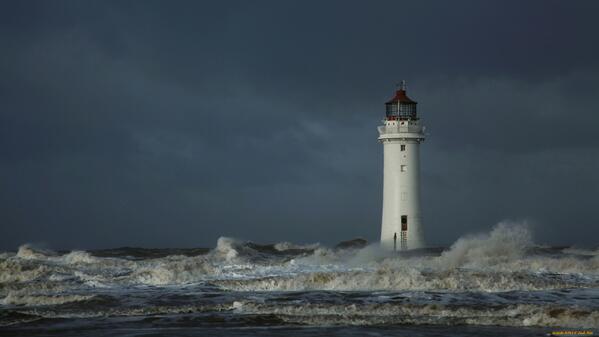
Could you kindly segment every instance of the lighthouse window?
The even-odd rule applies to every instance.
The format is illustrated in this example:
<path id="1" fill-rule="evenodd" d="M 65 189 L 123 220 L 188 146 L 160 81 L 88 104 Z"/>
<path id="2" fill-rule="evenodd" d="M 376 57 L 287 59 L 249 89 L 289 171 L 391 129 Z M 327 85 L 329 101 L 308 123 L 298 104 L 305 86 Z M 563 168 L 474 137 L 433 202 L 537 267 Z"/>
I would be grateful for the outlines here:
<path id="1" fill-rule="evenodd" d="M 401 145 L 400 148 L 401 146 L 401 151 L 405 151 L 406 147 L 405 145 Z"/>
<path id="2" fill-rule="evenodd" d="M 408 224 L 407 221 L 407 215 L 402 215 L 401 218 L 401 223 L 402 231 L 407 231 L 408 227 L 407 229 Z"/>
<path id="3" fill-rule="evenodd" d="M 407 165 L 401 165 L 400 170 L 401 168 L 401 172 L 406 172 L 407 170 Z"/>

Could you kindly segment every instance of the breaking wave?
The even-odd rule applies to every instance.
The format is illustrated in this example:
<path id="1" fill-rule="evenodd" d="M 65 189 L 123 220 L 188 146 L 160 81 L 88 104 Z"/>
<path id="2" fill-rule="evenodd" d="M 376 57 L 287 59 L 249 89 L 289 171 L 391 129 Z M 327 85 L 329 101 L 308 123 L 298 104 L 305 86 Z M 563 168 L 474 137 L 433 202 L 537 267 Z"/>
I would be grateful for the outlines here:
<path id="1" fill-rule="evenodd" d="M 533 243 L 527 226 L 513 223 L 500 223 L 490 233 L 464 237 L 458 240 L 447 250 L 440 253 L 423 251 L 413 254 L 394 254 L 374 245 L 358 248 L 329 248 L 319 245 L 296 245 L 284 242 L 272 245 L 262 245 L 221 237 L 212 251 L 197 256 L 173 255 L 159 258 L 135 259 L 112 257 L 98 257 L 89 252 L 77 251 L 61 254 L 45 250 L 38 250 L 28 245 L 21 246 L 16 254 L 0 257 L 0 284 L 16 284 L 34 281 L 53 281 L 70 280 L 97 287 L 127 285 L 173 285 L 206 282 L 232 290 L 376 290 L 433 289 L 498 291 L 523 289 L 534 290 L 562 287 L 588 287 L 598 285 L 599 255 L 594 251 L 563 249 L 548 255 Z"/>
<path id="2" fill-rule="evenodd" d="M 476 267 L 481 267 L 500 264 L 512 261 L 516 261 L 524 257 L 527 249 L 533 246 L 531 235 L 526 223 L 522 224 L 516 224 L 505 222 L 501 222 L 488 234 L 483 234 L 461 238 L 454 243 L 448 251 L 444 252 L 439 259 L 442 264 L 448 268 L 453 268 L 465 266 Z"/>
<path id="3" fill-rule="evenodd" d="M 96 251 L 75 251 L 60 253 L 23 244 L 16 253 L 0 253 L 0 315 L 4 307 L 11 311 L 5 320 L 9 324 L 32 321 L 39 317 L 88 317 L 193 312 L 228 312 L 246 315 L 270 315 L 286 323 L 320 325 L 426 324 L 473 324 L 482 325 L 598 327 L 599 285 L 599 251 L 576 248 L 555 248 L 536 245 L 527 224 L 502 222 L 488 233 L 465 236 L 446 249 L 427 249 L 398 253 L 393 253 L 359 239 L 348 241 L 332 248 L 318 244 L 300 245 L 287 242 L 265 245 L 224 237 L 219 238 L 214 249 L 175 249 L 165 250 L 130 248 Z M 270 297 L 282 292 L 308 293 L 321 292 L 330 302 L 316 304 L 310 294 L 298 299 L 272 301 Z M 376 293 L 381 291 L 409 297 L 418 294 L 430 295 L 431 300 L 379 301 Z M 367 302 L 352 302 L 352 296 L 342 292 L 369 293 Z M 156 299 L 152 293 L 156 288 L 167 292 Z M 257 294 L 268 297 L 260 301 L 252 300 Z M 432 300 L 435 296 L 444 298 L 440 302 Z"/>

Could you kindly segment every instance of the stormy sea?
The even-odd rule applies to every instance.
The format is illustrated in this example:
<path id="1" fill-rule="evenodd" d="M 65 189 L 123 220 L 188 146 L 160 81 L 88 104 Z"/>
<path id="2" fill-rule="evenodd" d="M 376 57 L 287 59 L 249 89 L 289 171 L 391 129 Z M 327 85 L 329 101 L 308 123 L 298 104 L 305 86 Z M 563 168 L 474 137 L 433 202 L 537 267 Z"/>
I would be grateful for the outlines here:
<path id="1" fill-rule="evenodd" d="M 589 334 L 599 328 L 599 249 L 545 246 L 534 243 L 526 226 L 501 223 L 487 233 L 462 237 L 449 247 L 431 248 L 396 253 L 383 250 L 360 239 L 350 240 L 331 247 L 318 244 L 300 245 L 287 242 L 263 244 L 221 237 L 214 248 L 179 249 L 155 249 L 125 248 L 83 251 L 53 251 L 23 244 L 16 252 L 0 252 L 0 336 L 356 336 L 543 336 L 575 330 Z"/>

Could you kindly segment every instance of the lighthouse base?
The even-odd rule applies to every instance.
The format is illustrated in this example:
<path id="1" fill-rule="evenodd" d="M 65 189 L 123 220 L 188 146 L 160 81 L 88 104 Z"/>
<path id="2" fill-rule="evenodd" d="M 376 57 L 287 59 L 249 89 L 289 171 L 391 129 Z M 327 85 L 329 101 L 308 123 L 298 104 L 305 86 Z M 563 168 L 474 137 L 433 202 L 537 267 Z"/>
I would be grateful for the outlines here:
<path id="1" fill-rule="evenodd" d="M 383 224 L 381 230 L 381 246 L 389 250 L 395 250 L 397 251 L 402 250 L 422 248 L 425 246 L 422 238 L 422 234 L 420 230 L 420 219 L 415 218 L 411 219 L 408 219 L 404 216 L 400 222 L 396 224 Z"/>

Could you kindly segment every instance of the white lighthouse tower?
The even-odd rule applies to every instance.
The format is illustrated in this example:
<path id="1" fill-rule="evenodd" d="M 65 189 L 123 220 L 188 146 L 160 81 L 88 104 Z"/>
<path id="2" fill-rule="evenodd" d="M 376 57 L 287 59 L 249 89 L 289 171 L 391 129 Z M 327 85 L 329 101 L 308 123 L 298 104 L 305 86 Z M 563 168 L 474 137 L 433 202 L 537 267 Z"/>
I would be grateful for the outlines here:
<path id="1" fill-rule="evenodd" d="M 384 172 L 383 203 L 381 237 L 381 245 L 387 249 L 401 250 L 418 248 L 423 246 L 422 228 L 420 209 L 419 174 L 419 145 L 425 139 L 424 128 L 420 123 L 416 108 L 417 103 L 406 96 L 405 80 L 396 92 L 394 97 L 386 103 L 386 117 L 383 121 L 384 125 L 378 127 L 379 139 L 384 148 Z"/>

